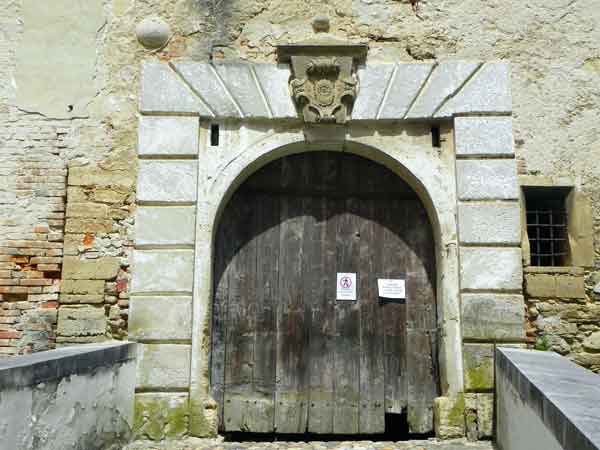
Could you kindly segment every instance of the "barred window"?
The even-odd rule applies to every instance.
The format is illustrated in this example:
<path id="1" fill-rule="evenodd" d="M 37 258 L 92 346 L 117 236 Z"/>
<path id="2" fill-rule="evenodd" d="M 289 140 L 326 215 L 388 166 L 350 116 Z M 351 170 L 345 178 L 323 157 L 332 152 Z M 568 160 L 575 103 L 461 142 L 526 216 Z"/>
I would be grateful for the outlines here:
<path id="1" fill-rule="evenodd" d="M 570 188 L 529 187 L 524 190 L 526 205 L 526 214 L 527 230 L 530 246 L 531 266 L 566 266 L 569 258 L 568 219 L 566 203 Z"/>

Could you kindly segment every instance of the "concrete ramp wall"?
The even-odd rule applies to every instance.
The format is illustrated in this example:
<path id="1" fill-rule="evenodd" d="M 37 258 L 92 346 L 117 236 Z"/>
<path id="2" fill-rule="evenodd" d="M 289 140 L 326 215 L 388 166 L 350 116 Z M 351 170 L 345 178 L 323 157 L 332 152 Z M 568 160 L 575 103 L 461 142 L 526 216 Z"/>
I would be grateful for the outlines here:
<path id="1" fill-rule="evenodd" d="M 131 438 L 135 376 L 135 344 L 129 343 L 87 345 L 58 349 L 0 361 L 0 450 L 117 450 Z"/>
<path id="2" fill-rule="evenodd" d="M 583 450 L 600 449 L 600 376 L 578 366 L 556 353 L 506 348 L 497 348 L 496 353 L 496 443 L 499 450 Z"/>

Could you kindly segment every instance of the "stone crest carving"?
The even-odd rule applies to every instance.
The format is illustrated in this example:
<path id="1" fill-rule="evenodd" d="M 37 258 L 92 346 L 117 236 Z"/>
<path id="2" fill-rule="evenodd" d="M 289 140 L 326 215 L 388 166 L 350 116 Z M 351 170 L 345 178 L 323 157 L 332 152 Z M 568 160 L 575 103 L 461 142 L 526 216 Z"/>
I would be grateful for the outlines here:
<path id="1" fill-rule="evenodd" d="M 324 35 L 318 39 L 296 44 L 278 46 L 278 58 L 280 62 L 291 62 L 292 76 L 289 85 L 290 91 L 300 116 L 308 124 L 344 124 L 349 120 L 354 102 L 358 94 L 359 82 L 356 72 L 356 65 L 366 57 L 367 49 L 366 44 L 352 44 L 337 40 L 328 35 Z M 320 27 L 315 26 L 315 31 L 328 29 L 329 21 L 319 17 L 315 22 Z"/>
<path id="2" fill-rule="evenodd" d="M 345 77 L 340 77 L 341 67 L 336 57 L 317 57 L 308 61 L 304 78 L 291 78 L 290 87 L 292 96 L 305 122 L 314 123 L 345 123 L 348 117 L 357 94 L 358 82 L 355 74 Z"/>

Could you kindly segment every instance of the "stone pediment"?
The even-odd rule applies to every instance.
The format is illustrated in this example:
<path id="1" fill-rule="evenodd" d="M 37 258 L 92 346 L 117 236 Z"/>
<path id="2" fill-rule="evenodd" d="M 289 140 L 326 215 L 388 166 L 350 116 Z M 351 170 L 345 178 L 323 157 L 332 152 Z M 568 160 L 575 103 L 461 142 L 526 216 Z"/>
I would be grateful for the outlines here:
<path id="1" fill-rule="evenodd" d="M 509 114 L 512 110 L 509 63 L 502 61 L 483 62 L 450 60 L 437 63 L 376 63 L 359 66 L 356 72 L 358 88 L 350 120 L 420 120 L 449 118 L 459 114 Z M 206 118 L 252 120 L 276 119 L 281 120 L 298 120 L 298 115 L 287 85 L 293 74 L 288 64 L 218 63 L 191 62 L 182 61 L 167 63 L 151 60 L 143 63 L 140 108 L 141 113 L 186 113 Z"/>

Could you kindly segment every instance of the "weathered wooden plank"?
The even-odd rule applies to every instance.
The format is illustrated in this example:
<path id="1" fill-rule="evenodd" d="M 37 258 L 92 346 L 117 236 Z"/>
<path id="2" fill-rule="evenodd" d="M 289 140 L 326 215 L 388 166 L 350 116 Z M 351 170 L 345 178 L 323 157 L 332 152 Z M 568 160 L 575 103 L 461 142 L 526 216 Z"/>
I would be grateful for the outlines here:
<path id="1" fill-rule="evenodd" d="M 227 306 L 229 290 L 229 262 L 233 255 L 233 240 L 229 238 L 231 234 L 231 209 L 227 209 L 220 221 L 215 244 L 214 277 L 214 292 L 212 312 L 213 316 L 212 331 L 211 372 L 211 395 L 218 405 L 219 423 L 219 429 L 223 431 L 224 391 L 225 340 L 227 321 Z"/>
<path id="2" fill-rule="evenodd" d="M 253 394 L 248 403 L 246 424 L 248 431 L 261 433 L 266 432 L 272 432 L 274 428 L 274 400 L 276 368 L 276 310 L 279 299 L 278 294 L 279 274 L 279 250 L 280 240 L 278 223 L 280 219 L 279 212 L 279 198 L 260 194 L 253 197 L 256 221 L 255 228 L 256 238 L 256 312 L 253 375 Z"/>
<path id="3" fill-rule="evenodd" d="M 334 312 L 335 304 L 335 276 L 333 272 L 336 262 L 336 250 L 335 246 L 336 222 L 330 219 L 333 212 L 328 210 L 328 203 L 324 193 L 335 182 L 337 165 L 333 154 L 319 152 L 316 156 L 314 186 L 323 194 L 308 200 L 306 214 L 313 219 L 310 227 L 305 226 L 305 244 L 310 243 L 305 254 L 305 268 L 310 267 L 310 276 L 304 275 L 307 296 L 305 298 L 310 308 L 309 356 L 309 408 L 308 431 L 313 433 L 326 434 L 333 433 L 334 380 L 335 376 L 333 359 L 335 322 Z"/>
<path id="4" fill-rule="evenodd" d="M 388 301 L 384 299 L 383 314 L 384 336 L 385 372 L 385 413 L 401 414 L 407 403 L 406 350 L 406 305 L 397 301 Z M 400 278 L 405 278 L 407 273 L 407 247 L 402 237 L 405 230 L 406 218 L 408 211 L 397 201 L 388 201 L 383 202 L 377 214 L 382 215 L 384 247 L 382 277 L 395 279 Z"/>
<path id="5" fill-rule="evenodd" d="M 385 432 L 385 415 L 384 402 L 385 398 L 383 321 L 377 288 L 377 275 L 381 268 L 381 256 L 383 252 L 383 240 L 381 236 L 375 234 L 375 202 L 371 200 L 365 200 L 360 203 L 361 215 L 360 225 L 359 270 L 360 281 L 359 286 L 360 326 L 360 399 L 359 430 L 360 434 L 372 434 Z M 367 174 L 372 175 L 369 170 Z"/>
<path id="6" fill-rule="evenodd" d="M 360 392 L 359 388 L 360 352 L 360 309 L 357 301 L 336 301 L 335 308 L 336 325 L 334 362 L 335 366 L 335 397 L 334 420 L 334 433 L 351 434 L 359 433 L 359 414 Z M 336 217 L 337 225 L 336 247 L 337 251 L 337 272 L 358 272 L 359 266 L 359 241 L 358 200 L 349 197 L 342 206 L 346 208 Z M 340 189 L 345 191 L 356 183 L 358 166 L 356 160 L 342 159 L 340 179 Z M 362 281 L 357 277 L 357 281 L 359 286 Z"/>
<path id="7" fill-rule="evenodd" d="M 414 433 L 426 433 L 433 430 L 433 399 L 439 395 L 437 359 L 436 304 L 435 294 L 434 242 L 432 233 L 425 210 L 420 202 L 403 202 L 411 210 L 406 233 L 411 249 L 409 254 L 411 271 L 407 288 L 410 292 L 410 300 L 407 305 L 407 344 L 408 356 L 407 360 L 408 380 L 408 416 L 409 430 Z"/>
<path id="8" fill-rule="evenodd" d="M 254 239 L 254 232 L 253 205 L 244 194 L 237 194 L 233 201 L 234 214 L 235 218 L 232 227 L 232 236 L 236 251 L 230 263 L 229 292 L 226 339 L 226 344 L 224 410 L 224 429 L 228 431 L 238 431 L 248 429 L 247 418 L 249 413 L 248 405 L 253 396 L 252 387 L 253 375 L 255 328 L 256 316 L 255 312 L 256 262 L 256 243 Z"/>
<path id="9" fill-rule="evenodd" d="M 280 211 L 281 222 L 280 226 L 279 295 L 280 299 L 277 317 L 277 352 L 275 406 L 275 430 L 279 433 L 301 433 L 306 431 L 307 423 L 308 398 L 307 379 L 308 348 L 307 344 L 308 332 L 305 326 L 305 316 L 302 281 L 302 272 L 304 220 L 302 200 L 298 197 L 292 198 L 282 197 Z M 288 161 L 282 161 L 282 180 L 285 184 L 296 175 Z"/>

